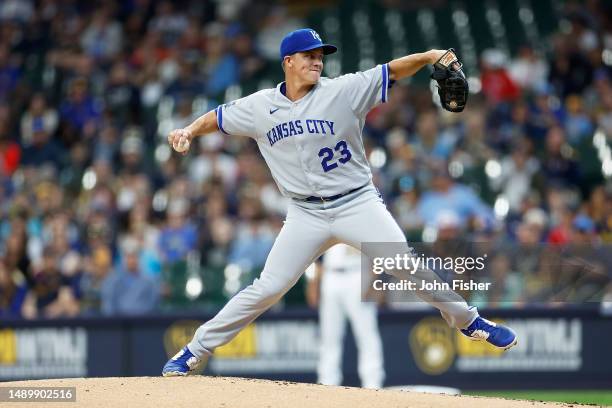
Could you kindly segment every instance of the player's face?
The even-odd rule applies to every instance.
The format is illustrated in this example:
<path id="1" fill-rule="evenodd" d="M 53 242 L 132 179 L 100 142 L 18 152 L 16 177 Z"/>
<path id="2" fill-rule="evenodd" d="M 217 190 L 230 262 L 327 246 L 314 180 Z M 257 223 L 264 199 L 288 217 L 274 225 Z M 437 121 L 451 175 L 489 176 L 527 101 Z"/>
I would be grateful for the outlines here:
<path id="1" fill-rule="evenodd" d="M 319 81 L 323 67 L 323 53 L 322 48 L 294 54 L 292 60 L 294 72 L 305 82 L 311 84 L 315 84 Z"/>

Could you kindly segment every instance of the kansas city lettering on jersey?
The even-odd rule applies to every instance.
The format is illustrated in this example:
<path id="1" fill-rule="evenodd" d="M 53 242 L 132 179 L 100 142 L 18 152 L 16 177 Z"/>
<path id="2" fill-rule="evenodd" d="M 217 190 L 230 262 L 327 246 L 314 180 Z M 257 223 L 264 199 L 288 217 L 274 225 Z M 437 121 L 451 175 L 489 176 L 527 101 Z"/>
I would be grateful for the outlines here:
<path id="1" fill-rule="evenodd" d="M 334 128 L 334 122 L 325 120 L 311 119 L 306 119 L 303 124 L 301 119 L 298 120 L 286 122 L 279 124 L 270 129 L 266 134 L 271 146 L 280 140 L 292 136 L 303 134 L 305 130 L 309 133 L 312 134 L 335 135 Z"/>

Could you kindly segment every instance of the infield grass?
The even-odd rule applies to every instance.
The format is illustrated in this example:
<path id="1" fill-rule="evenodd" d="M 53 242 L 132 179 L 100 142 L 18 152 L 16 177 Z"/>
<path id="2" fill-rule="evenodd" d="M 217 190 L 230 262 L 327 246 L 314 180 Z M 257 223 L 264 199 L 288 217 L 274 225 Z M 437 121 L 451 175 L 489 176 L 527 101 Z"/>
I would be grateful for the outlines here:
<path id="1" fill-rule="evenodd" d="M 572 403 L 591 404 L 597 406 L 612 406 L 612 390 L 529 390 L 525 391 L 504 390 L 500 391 L 466 391 L 463 393 L 467 395 L 500 397 L 514 399 L 521 399 L 543 401 L 548 401 Z"/>

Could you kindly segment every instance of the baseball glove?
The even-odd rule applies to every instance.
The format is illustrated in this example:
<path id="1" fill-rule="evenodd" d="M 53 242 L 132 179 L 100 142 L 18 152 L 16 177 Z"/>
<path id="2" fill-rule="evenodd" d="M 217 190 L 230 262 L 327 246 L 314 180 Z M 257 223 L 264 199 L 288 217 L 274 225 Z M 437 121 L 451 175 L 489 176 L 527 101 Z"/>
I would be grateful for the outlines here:
<path id="1" fill-rule="evenodd" d="M 441 104 L 443 108 L 451 112 L 462 112 L 467 102 L 469 87 L 465 75 L 462 70 L 462 65 L 459 61 L 452 47 L 434 64 L 434 71 L 430 77 L 438 82 L 438 92 Z"/>

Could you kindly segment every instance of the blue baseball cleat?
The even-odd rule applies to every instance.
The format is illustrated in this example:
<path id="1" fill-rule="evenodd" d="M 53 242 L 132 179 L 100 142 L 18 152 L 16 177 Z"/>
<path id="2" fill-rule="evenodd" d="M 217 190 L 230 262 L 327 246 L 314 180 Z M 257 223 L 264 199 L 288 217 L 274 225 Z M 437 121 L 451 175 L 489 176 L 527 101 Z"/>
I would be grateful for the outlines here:
<path id="1" fill-rule="evenodd" d="M 185 346 L 173 357 L 167 362 L 163 368 L 162 373 L 163 377 L 176 376 L 184 376 L 193 374 L 198 371 L 199 367 L 203 361 L 197 357 Z"/>
<path id="2" fill-rule="evenodd" d="M 496 347 L 507 350 L 516 345 L 518 340 L 516 333 L 508 327 L 490 321 L 478 316 L 470 325 L 468 328 L 460 330 L 462 334 L 463 334 L 472 340 L 484 340 Z"/>

